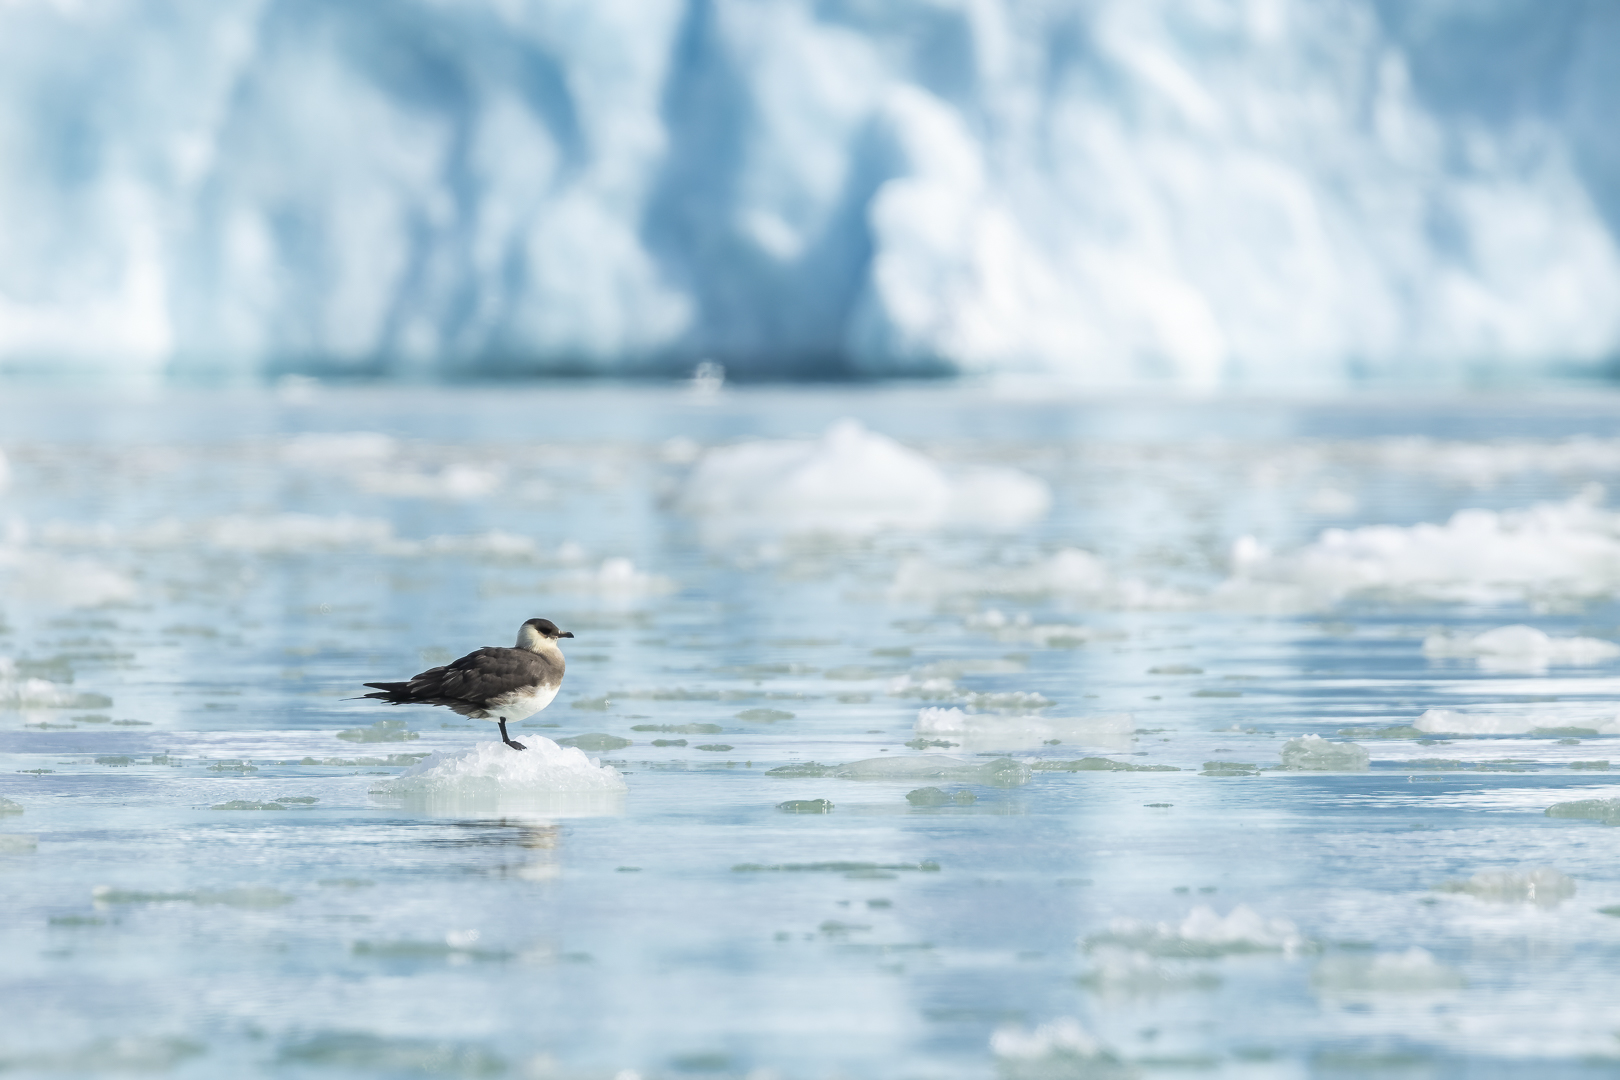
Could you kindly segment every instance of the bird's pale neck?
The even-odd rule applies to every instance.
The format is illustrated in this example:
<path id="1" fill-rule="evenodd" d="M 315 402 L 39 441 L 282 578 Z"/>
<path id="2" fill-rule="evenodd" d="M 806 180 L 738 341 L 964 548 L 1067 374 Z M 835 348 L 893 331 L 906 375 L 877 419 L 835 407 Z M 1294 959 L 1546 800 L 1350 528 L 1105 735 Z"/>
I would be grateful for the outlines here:
<path id="1" fill-rule="evenodd" d="M 532 626 L 525 624 L 520 629 L 515 647 L 546 655 L 553 655 L 560 656 L 561 653 L 556 641 L 547 637 Z"/>

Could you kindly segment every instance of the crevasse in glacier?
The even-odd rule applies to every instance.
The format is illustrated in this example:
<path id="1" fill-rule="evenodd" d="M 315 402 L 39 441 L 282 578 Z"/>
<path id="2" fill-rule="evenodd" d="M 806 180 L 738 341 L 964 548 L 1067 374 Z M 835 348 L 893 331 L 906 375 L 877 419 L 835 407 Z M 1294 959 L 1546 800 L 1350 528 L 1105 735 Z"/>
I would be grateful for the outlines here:
<path id="1" fill-rule="evenodd" d="M 1620 13 L 1604 5 L 1394 3 L 1383 0 L 1105 0 L 1081 6 L 1021 0 L 687 0 L 320 5 L 297 0 L 238 0 L 190 8 L 23 1 L 0 12 L 0 364 L 78 364 L 124 371 L 297 369 L 411 376 L 511 372 L 674 372 L 708 356 L 742 377 L 1008 371 L 1093 384 L 1333 383 L 1364 375 L 1448 380 L 1470 373 L 1597 367 L 1620 345 L 1620 157 L 1606 131 L 1617 91 L 1602 71 L 1620 48 Z"/>

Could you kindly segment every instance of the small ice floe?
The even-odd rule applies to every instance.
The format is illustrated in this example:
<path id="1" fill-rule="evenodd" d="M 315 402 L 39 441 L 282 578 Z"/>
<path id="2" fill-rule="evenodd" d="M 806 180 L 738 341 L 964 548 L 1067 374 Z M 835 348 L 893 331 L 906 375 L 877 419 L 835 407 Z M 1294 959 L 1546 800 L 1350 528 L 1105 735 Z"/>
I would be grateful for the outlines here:
<path id="1" fill-rule="evenodd" d="M 64 607 L 88 608 L 129 602 L 137 596 L 137 585 L 133 579 L 116 569 L 88 559 L 64 558 L 48 552 L 15 548 L 0 548 L 0 587 L 12 600 L 28 600 Z"/>
<path id="2" fill-rule="evenodd" d="M 1461 973 L 1439 962 L 1427 950 L 1414 946 L 1404 952 L 1367 955 L 1342 954 L 1326 957 L 1318 964 L 1311 978 L 1311 984 L 1318 992 L 1344 994 L 1367 993 L 1429 993 L 1462 988 L 1467 982 Z"/>
<path id="3" fill-rule="evenodd" d="M 1161 959 L 1137 950 L 1114 945 L 1099 945 L 1089 953 L 1094 967 L 1081 977 L 1080 982 L 1094 991 L 1106 995 L 1149 996 L 1178 991 L 1216 989 L 1222 981 L 1210 971 L 1165 963 Z"/>
<path id="4" fill-rule="evenodd" d="M 393 497 L 464 500 L 486 497 L 499 489 L 502 482 L 501 474 L 494 470 L 467 464 L 452 464 L 433 473 L 410 470 L 373 470 L 360 473 L 354 478 L 355 485 L 367 493 Z"/>
<path id="5" fill-rule="evenodd" d="M 1366 749 L 1352 742 L 1335 742 L 1313 734 L 1285 741 L 1281 749 L 1282 769 L 1294 771 L 1366 771 L 1369 766 L 1370 755 Z"/>
<path id="6" fill-rule="evenodd" d="M 1474 635 L 1442 633 L 1426 636 L 1422 648 L 1425 655 L 1434 658 L 1472 658 L 1483 669 L 1504 671 L 1542 671 L 1551 666 L 1592 666 L 1620 656 L 1620 644 L 1589 637 L 1553 637 L 1534 627 L 1518 624 L 1498 628 Z"/>
<path id="7" fill-rule="evenodd" d="M 920 555 L 900 562 L 888 591 L 894 599 L 940 602 L 956 598 L 999 596 L 1038 598 L 1057 596 L 1085 601 L 1089 606 L 1114 610 L 1187 610 L 1202 606 L 1202 598 L 1173 588 L 1153 585 L 1138 579 L 1116 577 L 1099 557 L 1078 548 L 1066 548 L 1035 561 L 1010 565 L 944 566 Z M 1059 634 L 1075 630 L 1065 627 Z"/>
<path id="8" fill-rule="evenodd" d="M 1584 719 L 1572 724 L 1565 718 L 1552 718 L 1542 715 L 1518 713 L 1512 714 L 1470 713 L 1441 709 L 1430 709 L 1423 713 L 1412 725 L 1420 732 L 1434 734 L 1480 735 L 1509 735 L 1577 731 L 1593 734 L 1620 734 L 1620 717 L 1613 716 Z"/>
<path id="9" fill-rule="evenodd" d="M 9 658 L 0 657 L 0 709 L 106 708 L 112 704 L 111 699 L 103 695 L 89 692 L 81 692 L 45 679 L 33 677 L 17 679 L 15 662 Z"/>
<path id="10" fill-rule="evenodd" d="M 23 805 L 7 798 L 0 797 L 0 816 L 15 815 L 22 814 L 26 811 Z"/>
<path id="11" fill-rule="evenodd" d="M 1620 798 L 1580 800 L 1556 803 L 1546 809 L 1545 816 L 1550 817 L 1597 821 L 1607 825 L 1620 825 Z"/>
<path id="12" fill-rule="evenodd" d="M 1006 713 L 1022 713 L 1037 712 L 1051 706 L 1054 702 L 1039 693 L 1032 691 L 1005 691 L 977 692 L 958 687 L 953 679 L 941 677 L 919 678 L 907 675 L 889 682 L 888 693 L 892 696 L 958 704 L 977 711 L 992 711 Z"/>
<path id="13" fill-rule="evenodd" d="M 1117 631 L 1099 631 L 1088 627 L 1065 623 L 1035 623 L 1028 613 L 1022 612 L 1010 617 L 997 609 L 992 608 L 964 619 L 964 625 L 967 629 L 987 634 L 1002 642 L 1031 644 L 1052 648 L 1073 648 L 1098 640 L 1115 639 L 1125 636 Z"/>
<path id="14" fill-rule="evenodd" d="M 1323 531 L 1315 542 L 1291 554 L 1276 555 L 1248 536 L 1233 545 L 1232 578 L 1218 590 L 1253 604 L 1269 589 L 1273 606 L 1320 607 L 1359 592 L 1376 591 L 1398 598 L 1493 603 L 1544 597 L 1586 597 L 1611 595 L 1620 589 L 1620 513 L 1601 509 L 1602 489 L 1595 485 L 1568 502 L 1504 511 L 1469 509 L 1457 512 L 1445 524 L 1377 525 Z"/>
<path id="15" fill-rule="evenodd" d="M 812 762 L 781 766 L 768 771 L 767 775 L 786 778 L 815 777 L 835 777 L 862 780 L 940 780 L 1003 787 L 1019 786 L 1028 782 L 1033 774 L 1028 766 L 1005 757 L 983 762 L 973 762 L 945 755 L 926 754 L 887 756 L 861 760 L 843 765 L 823 765 Z"/>
<path id="16" fill-rule="evenodd" d="M 630 559 L 622 557 L 611 557 L 603 560 L 597 568 L 575 570 L 556 579 L 550 584 L 554 588 L 564 591 L 593 593 L 599 595 L 644 596 L 667 594 L 676 591 L 676 583 L 664 576 L 640 571 Z"/>
<path id="17" fill-rule="evenodd" d="M 1089 1080 L 1124 1080 L 1137 1075 L 1137 1070 L 1123 1063 L 1071 1018 L 1061 1018 L 1030 1029 L 1014 1025 L 1003 1026 L 991 1034 L 990 1047 L 997 1060 L 999 1076 L 1006 1080 L 1045 1080 L 1049 1078 L 1085 1077 Z"/>
<path id="18" fill-rule="evenodd" d="M 1046 516 L 1052 496 L 1044 481 L 1010 468 L 988 467 L 950 471 L 923 454 L 847 419 L 831 426 L 819 441 L 759 440 L 709 450 L 698 459 L 677 495 L 676 504 L 680 510 L 704 521 L 714 539 L 759 533 L 814 533 L 860 537 L 889 529 L 924 530 L 950 525 L 991 529 L 1020 527 Z"/>
<path id="19" fill-rule="evenodd" d="M 1007 715 L 999 713 L 968 713 L 959 708 L 926 707 L 918 711 L 914 729 L 919 737 L 935 738 L 946 737 L 958 739 L 967 745 L 1006 749 L 1026 749 L 1054 742 L 1116 747 L 1128 744 L 1136 726 L 1134 715 L 1126 713 L 1089 716 L 1051 718 L 1027 715 Z"/>
<path id="20" fill-rule="evenodd" d="M 1464 880 L 1451 880 L 1435 886 L 1436 891 L 1469 895 L 1483 900 L 1497 902 L 1528 902 L 1543 906 L 1552 906 L 1575 895 L 1576 883 L 1574 879 L 1551 867 L 1544 866 L 1524 871 L 1496 870 L 1479 872 Z"/>
<path id="21" fill-rule="evenodd" d="M 1118 946 L 1161 957 L 1206 958 L 1258 953 L 1296 954 L 1311 946 L 1287 918 L 1266 918 L 1247 905 L 1239 904 L 1224 918 L 1207 906 L 1196 907 L 1178 924 L 1162 922 L 1153 923 L 1127 918 L 1115 919 L 1108 932 L 1086 939 L 1083 943 L 1089 952 L 1101 946 Z"/>
<path id="22" fill-rule="evenodd" d="M 373 466 L 391 459 L 398 451 L 398 441 L 388 435 L 372 432 L 347 432 L 343 433 L 304 433 L 288 439 L 279 446 L 279 456 L 285 464 L 312 469 L 337 470 Z"/>
<path id="23" fill-rule="evenodd" d="M 562 747 L 544 736 L 524 734 L 526 751 L 519 753 L 499 741 L 479 742 L 467 750 L 434 753 L 406 771 L 373 787 L 370 793 L 415 808 L 452 813 L 472 809 L 527 811 L 552 816 L 575 816 L 618 812 L 626 784 L 617 769 L 596 762 L 576 747 Z"/>
<path id="24" fill-rule="evenodd" d="M 149 1036 L 129 1036 L 117 1038 L 103 1038 L 73 1049 L 49 1050 L 0 1054 L 0 1071 L 40 1074 L 69 1074 L 86 1076 L 134 1073 L 152 1074 L 169 1072 L 182 1063 L 205 1052 L 205 1047 L 189 1040 L 177 1037 Z"/>
<path id="25" fill-rule="evenodd" d="M 34 835 L 11 833 L 0 833 L 0 854 L 22 854 L 37 850 L 38 837 Z"/>

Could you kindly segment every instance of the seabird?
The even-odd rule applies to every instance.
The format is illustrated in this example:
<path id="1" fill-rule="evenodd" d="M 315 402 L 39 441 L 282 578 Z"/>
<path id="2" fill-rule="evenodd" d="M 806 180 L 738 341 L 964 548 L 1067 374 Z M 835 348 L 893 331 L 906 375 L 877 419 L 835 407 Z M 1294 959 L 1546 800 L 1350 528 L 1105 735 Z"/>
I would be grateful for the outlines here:
<path id="1" fill-rule="evenodd" d="M 531 618 L 520 627 L 515 648 L 483 647 L 444 666 L 431 668 L 404 682 L 363 684 L 381 691 L 363 696 L 393 704 L 443 705 L 466 717 L 498 722 L 503 742 L 519 751 L 527 748 L 509 737 L 506 728 L 507 720 L 519 721 L 546 708 L 555 699 L 565 672 L 565 659 L 556 641 L 574 636 L 544 618 Z"/>

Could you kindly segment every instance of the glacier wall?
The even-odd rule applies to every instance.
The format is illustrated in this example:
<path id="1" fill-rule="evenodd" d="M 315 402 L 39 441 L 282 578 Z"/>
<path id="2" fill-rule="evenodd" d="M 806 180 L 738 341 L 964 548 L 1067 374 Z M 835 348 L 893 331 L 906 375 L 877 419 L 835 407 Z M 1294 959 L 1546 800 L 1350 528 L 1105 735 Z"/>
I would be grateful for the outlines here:
<path id="1" fill-rule="evenodd" d="M 515 372 L 675 372 L 709 357 L 748 377 L 1001 372 L 1094 385 L 1337 384 L 1365 376 L 1433 380 L 1602 368 L 1620 353 L 1620 146 L 1611 121 L 1620 100 L 1620 6 L 1438 0 L 410 0 L 386 4 L 267 0 L 9 0 L 0 22 L 0 367 L 86 367 L 112 373 L 310 371 L 429 377 Z"/>

